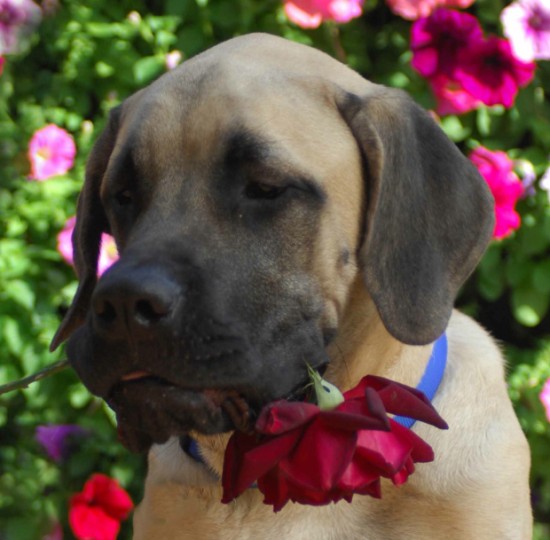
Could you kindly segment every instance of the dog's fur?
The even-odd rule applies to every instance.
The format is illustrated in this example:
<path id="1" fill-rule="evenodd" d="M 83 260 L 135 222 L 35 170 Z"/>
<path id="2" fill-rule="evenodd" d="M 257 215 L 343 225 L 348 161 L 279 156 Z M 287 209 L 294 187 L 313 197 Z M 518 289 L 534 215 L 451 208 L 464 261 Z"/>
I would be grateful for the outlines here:
<path id="1" fill-rule="evenodd" d="M 74 302 L 53 344 L 70 336 L 68 354 L 86 385 L 116 408 L 123 440 L 134 449 L 151 448 L 144 498 L 134 516 L 135 539 L 220 539 L 525 540 L 532 538 L 528 481 L 529 452 L 505 389 L 503 359 L 493 340 L 475 322 L 451 309 L 458 289 L 474 268 L 490 238 L 494 222 L 491 198 L 482 179 L 432 119 L 401 92 L 374 85 L 321 52 L 271 36 L 252 35 L 228 41 L 190 60 L 130 98 L 112 114 L 110 124 L 93 149 L 79 205 L 74 243 L 80 286 Z M 448 368 L 433 403 L 450 427 L 446 432 L 418 423 L 413 429 L 435 449 L 436 462 L 420 465 L 404 487 L 383 486 L 383 499 L 355 496 L 353 502 L 319 507 L 288 504 L 278 515 L 262 504 L 262 494 L 252 488 L 229 505 L 222 505 L 219 477 L 231 421 L 216 398 L 236 394 L 255 411 L 269 401 L 292 394 L 306 379 L 305 362 L 321 367 L 328 363 L 327 378 L 347 390 L 368 372 L 416 386 L 424 370 L 434 340 L 446 330 L 449 342 Z M 97 283 L 95 275 L 100 234 L 109 230 L 117 240 L 122 259 Z M 208 465 L 198 464 L 181 450 L 177 436 L 192 430 Z"/>

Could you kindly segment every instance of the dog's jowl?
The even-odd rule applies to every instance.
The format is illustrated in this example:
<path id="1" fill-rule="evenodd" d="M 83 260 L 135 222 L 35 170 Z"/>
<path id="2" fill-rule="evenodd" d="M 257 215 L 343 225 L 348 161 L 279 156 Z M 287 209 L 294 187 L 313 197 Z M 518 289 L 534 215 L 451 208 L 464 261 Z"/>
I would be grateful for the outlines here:
<path id="1" fill-rule="evenodd" d="M 483 254 L 493 228 L 492 199 L 480 175 L 428 115 L 400 91 L 373 84 L 321 52 L 273 36 L 251 35 L 229 41 L 187 61 L 111 111 L 109 124 L 96 143 L 88 161 L 85 184 L 79 200 L 74 245 L 80 288 L 53 344 L 68 339 L 69 360 L 89 390 L 104 399 L 116 412 L 121 440 L 130 450 L 150 452 L 144 498 L 134 517 L 135 539 L 209 539 L 528 540 L 532 536 L 528 483 L 529 451 L 506 394 L 503 361 L 497 346 L 475 322 L 453 310 L 454 297 Z M 232 429 L 248 430 L 263 406 L 278 399 L 302 399 L 308 379 L 308 364 L 345 391 L 369 373 L 416 387 L 424 372 L 435 341 L 445 332 L 448 340 L 447 366 L 433 403 L 450 428 L 444 432 L 420 423 L 413 428 L 434 450 L 435 462 L 420 465 L 407 483 L 399 487 L 384 483 L 381 499 L 357 495 L 351 501 L 317 507 L 290 503 L 278 514 L 262 503 L 262 494 L 253 486 L 230 505 L 222 505 L 220 480 L 225 446 Z M 115 236 L 120 260 L 97 281 L 96 268 L 101 233 Z"/>

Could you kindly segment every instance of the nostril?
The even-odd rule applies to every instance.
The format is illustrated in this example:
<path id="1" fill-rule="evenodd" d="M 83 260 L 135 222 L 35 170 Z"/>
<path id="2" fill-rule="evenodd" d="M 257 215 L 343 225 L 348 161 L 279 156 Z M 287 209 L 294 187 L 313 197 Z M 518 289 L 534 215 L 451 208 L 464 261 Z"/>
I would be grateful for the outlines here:
<path id="1" fill-rule="evenodd" d="M 95 313 L 97 318 L 106 324 L 110 324 L 114 323 L 117 317 L 116 310 L 112 303 L 107 300 L 103 300 L 100 304 L 96 306 Z"/>
<path id="2" fill-rule="evenodd" d="M 134 316 L 138 323 L 145 325 L 153 324 L 158 322 L 170 313 L 170 307 L 161 301 L 159 299 L 158 301 L 141 299 L 135 303 Z"/>

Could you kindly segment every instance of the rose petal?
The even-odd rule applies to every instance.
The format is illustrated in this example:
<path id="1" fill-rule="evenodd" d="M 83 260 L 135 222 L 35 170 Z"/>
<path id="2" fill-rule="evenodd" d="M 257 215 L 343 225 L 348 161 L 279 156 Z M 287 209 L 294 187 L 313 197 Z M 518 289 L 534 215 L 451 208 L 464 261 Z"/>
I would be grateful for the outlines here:
<path id="1" fill-rule="evenodd" d="M 441 418 L 425 395 L 420 391 L 397 382 L 380 377 L 370 375 L 364 378 L 368 379 L 366 383 L 377 391 L 387 411 L 396 415 L 401 415 L 416 419 L 442 429 L 447 429 L 448 427 L 445 421 Z"/>
<path id="2" fill-rule="evenodd" d="M 264 434 L 273 435 L 284 433 L 304 424 L 308 422 L 320 413 L 320 408 L 311 403 L 303 402 L 289 402 L 285 400 L 279 400 L 265 407 L 262 410 L 255 426 L 257 431 Z"/>
<path id="3" fill-rule="evenodd" d="M 399 438 L 401 442 L 411 446 L 411 457 L 416 462 L 429 462 L 434 460 L 434 452 L 430 445 L 412 431 L 391 419 L 390 421 L 392 428 L 392 432 L 396 438 Z"/>
<path id="4" fill-rule="evenodd" d="M 264 495 L 264 503 L 273 506 L 274 512 L 280 511 L 289 500 L 289 482 L 281 473 L 280 468 L 274 468 L 262 477 L 258 479 L 258 488 Z"/>
<path id="5" fill-rule="evenodd" d="M 352 458 L 356 444 L 357 436 L 356 432 L 343 431 L 329 428 L 323 421 L 314 421 L 304 433 L 299 445 L 295 447 L 290 456 L 280 462 L 279 466 L 293 482 L 308 490 L 319 491 L 328 491 L 334 487 Z"/>

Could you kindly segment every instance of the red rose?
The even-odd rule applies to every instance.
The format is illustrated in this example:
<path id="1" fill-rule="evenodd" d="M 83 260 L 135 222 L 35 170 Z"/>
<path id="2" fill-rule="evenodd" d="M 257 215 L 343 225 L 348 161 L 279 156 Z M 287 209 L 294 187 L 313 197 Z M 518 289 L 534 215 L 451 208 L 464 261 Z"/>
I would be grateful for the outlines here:
<path id="1" fill-rule="evenodd" d="M 223 502 L 228 503 L 257 481 L 258 487 L 265 497 L 264 503 L 272 505 L 277 512 L 290 500 L 304 504 L 320 505 L 345 499 L 349 502 L 355 493 L 380 497 L 380 477 L 390 478 L 396 486 L 402 484 L 414 470 L 414 463 L 432 461 L 434 456 L 431 447 L 410 430 L 388 417 L 387 413 L 406 416 L 443 428 L 448 427 L 422 393 L 414 389 L 380 377 L 367 376 L 353 389 L 344 394 L 345 401 L 332 410 L 323 410 L 311 403 L 280 401 L 267 405 L 262 411 L 255 425 L 257 436 L 236 432 L 231 437 L 226 450 L 222 480 L 223 488 Z"/>
<path id="2" fill-rule="evenodd" d="M 75 537 L 79 540 L 112 540 L 116 539 L 120 526 L 120 522 L 126 519 L 133 508 L 132 500 L 126 491 L 120 487 L 117 481 L 102 474 L 94 474 L 85 484 L 82 492 L 72 496 L 69 505 L 69 522 Z"/>

